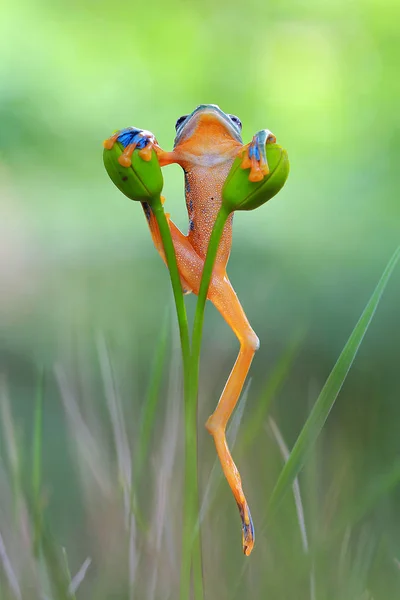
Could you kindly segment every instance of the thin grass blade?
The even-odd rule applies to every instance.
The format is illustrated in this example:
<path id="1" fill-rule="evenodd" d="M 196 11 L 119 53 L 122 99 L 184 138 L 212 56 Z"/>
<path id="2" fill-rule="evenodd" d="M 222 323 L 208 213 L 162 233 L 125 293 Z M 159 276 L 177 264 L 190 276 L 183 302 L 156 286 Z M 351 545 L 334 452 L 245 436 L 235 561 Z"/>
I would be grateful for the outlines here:
<path id="1" fill-rule="evenodd" d="M 122 404 L 117 387 L 110 355 L 106 340 L 103 334 L 99 333 L 97 337 L 97 348 L 101 373 L 104 387 L 104 392 L 107 402 L 113 433 L 117 459 L 120 480 L 122 487 L 124 499 L 125 521 L 127 531 L 129 532 L 131 512 L 131 485 L 132 469 L 131 452 L 125 425 Z"/>
<path id="2" fill-rule="evenodd" d="M 298 478 L 296 478 L 293 483 L 293 493 L 296 510 L 300 532 L 304 553 L 309 555 L 309 545 L 306 525 L 303 505 Z M 273 418 L 271 416 L 268 421 L 269 427 L 275 439 L 285 463 L 288 461 L 290 454 L 287 446 L 282 434 Z M 315 583 L 314 568 L 313 564 L 311 564 L 310 573 L 310 599 L 314 600 L 316 595 L 315 589 L 316 587 Z"/>
<path id="3" fill-rule="evenodd" d="M 7 454 L 9 469 L 11 477 L 14 501 L 13 503 L 15 524 L 19 519 L 21 510 L 24 503 L 22 479 L 22 461 L 19 441 L 11 409 L 10 400 L 7 392 L 5 378 L 2 376 L 0 380 L 0 418 L 4 439 L 4 443 Z"/>
<path id="4" fill-rule="evenodd" d="M 6 551 L 5 545 L 2 536 L 0 532 L 0 563 L 2 567 L 7 581 L 14 598 L 18 600 L 22 600 L 22 596 L 16 573 L 13 568 L 10 560 Z"/>
<path id="5" fill-rule="evenodd" d="M 33 507 L 34 529 L 34 554 L 37 556 L 39 552 L 41 536 L 42 522 L 41 480 L 42 466 L 42 439 L 43 417 L 44 377 L 44 371 L 42 371 L 39 376 L 36 394 L 34 418 L 34 424 L 32 444 L 32 485 Z"/>
<path id="6" fill-rule="evenodd" d="M 133 480 L 134 482 L 134 489 L 140 485 L 140 480 L 144 464 L 148 455 L 150 439 L 154 426 L 157 414 L 157 408 L 161 395 L 160 393 L 164 368 L 166 360 L 166 355 L 168 344 L 168 335 L 170 323 L 169 311 L 167 311 L 162 326 L 151 372 L 148 391 L 142 408 L 140 432 L 135 454 Z"/>
<path id="7" fill-rule="evenodd" d="M 273 490 L 269 505 L 269 511 L 270 515 L 274 512 L 302 469 L 309 453 L 312 449 L 325 423 L 354 360 L 361 343 L 367 331 L 376 310 L 385 288 L 400 257 L 400 246 L 395 252 L 389 262 L 369 301 L 328 378 L 296 442 L 289 458 L 283 469 Z"/>
<path id="8" fill-rule="evenodd" d="M 71 597 L 75 597 L 75 594 L 80 586 L 83 582 L 85 578 L 87 572 L 92 562 L 91 558 L 87 557 L 83 563 L 79 570 L 71 580 L 69 586 L 69 592 Z"/>
<path id="9" fill-rule="evenodd" d="M 300 489 L 298 478 L 295 479 L 292 485 L 294 499 L 301 537 L 304 553 L 308 554 L 309 550 L 309 546 L 306 526 L 303 506 Z M 287 445 L 274 419 L 271 416 L 268 421 L 269 426 L 275 439 L 285 463 L 288 461 L 290 454 Z"/>

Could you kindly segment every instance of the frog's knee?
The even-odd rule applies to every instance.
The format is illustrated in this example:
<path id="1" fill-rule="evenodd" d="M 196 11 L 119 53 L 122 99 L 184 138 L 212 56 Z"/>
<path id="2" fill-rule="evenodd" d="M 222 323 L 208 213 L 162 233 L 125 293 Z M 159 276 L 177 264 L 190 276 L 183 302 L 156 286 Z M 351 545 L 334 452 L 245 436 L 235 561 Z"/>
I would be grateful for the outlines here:
<path id="1" fill-rule="evenodd" d="M 260 345 L 260 341 L 258 337 L 253 330 L 247 337 L 247 345 L 252 348 L 253 351 L 255 352 L 259 349 Z"/>

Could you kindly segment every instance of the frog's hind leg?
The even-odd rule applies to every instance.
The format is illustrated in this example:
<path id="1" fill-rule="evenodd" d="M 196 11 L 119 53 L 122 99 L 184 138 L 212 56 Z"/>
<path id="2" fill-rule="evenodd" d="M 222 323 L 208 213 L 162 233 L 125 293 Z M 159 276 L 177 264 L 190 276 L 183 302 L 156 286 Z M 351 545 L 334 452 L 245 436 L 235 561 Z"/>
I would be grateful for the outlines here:
<path id="1" fill-rule="evenodd" d="M 212 434 L 223 471 L 232 491 L 238 506 L 242 521 L 242 534 L 243 550 L 246 555 L 250 554 L 254 544 L 254 529 L 248 505 L 243 490 L 240 475 L 233 460 L 228 447 L 225 434 L 227 424 L 238 400 L 248 373 L 255 352 L 259 346 L 259 340 L 250 325 L 235 293 L 223 268 L 215 266 L 207 298 L 214 304 L 236 335 L 240 343 L 240 351 L 215 411 L 208 420 L 206 424 L 208 431 Z M 198 255 L 192 246 L 187 236 L 183 235 L 173 222 L 169 221 L 170 228 L 175 250 L 181 280 L 196 294 L 198 293 L 204 265 L 204 259 Z M 159 242 L 152 233 L 156 248 Z"/>
<path id="2" fill-rule="evenodd" d="M 249 323 L 235 292 L 232 287 L 226 275 L 220 278 L 214 277 L 209 292 L 208 297 L 214 304 L 236 335 L 240 343 L 240 351 L 223 391 L 216 409 L 207 421 L 206 426 L 213 437 L 222 468 L 237 503 L 242 521 L 242 540 L 244 553 L 248 556 L 253 549 L 255 536 L 253 524 L 249 508 L 244 494 L 240 475 L 228 448 L 226 437 L 226 427 L 240 395 L 255 353 L 259 346 L 259 340 Z"/>
<path id="3" fill-rule="evenodd" d="M 227 277 L 224 269 L 216 266 L 213 272 L 208 297 L 222 315 L 237 337 L 240 343 L 240 349 L 237 359 L 228 379 L 215 412 L 211 415 L 206 424 L 208 431 L 212 434 L 224 474 L 229 484 L 237 503 L 242 521 L 242 540 L 244 553 L 248 556 L 251 552 L 254 545 L 254 529 L 250 512 L 243 490 L 240 475 L 230 453 L 226 439 L 226 426 L 237 403 L 253 359 L 255 351 L 259 348 L 259 340 L 250 325 L 238 299 Z M 205 260 L 197 254 L 187 238 L 167 216 L 174 245 L 178 267 L 184 289 L 198 293 Z M 165 256 L 157 223 L 150 208 L 144 204 L 144 208 L 154 243 L 165 263 Z"/>
<path id="4" fill-rule="evenodd" d="M 166 257 L 158 224 L 150 205 L 146 202 L 141 202 L 142 206 L 148 225 L 155 248 L 156 248 L 165 264 L 167 265 Z M 165 213 L 171 232 L 175 248 L 176 249 L 181 246 L 183 241 L 186 240 L 186 236 L 181 232 L 171 220 L 169 213 Z M 189 294 L 193 291 L 191 287 L 181 274 L 181 281 L 182 289 L 184 294 Z M 162 203 L 164 203 L 165 198 L 161 196 Z"/>

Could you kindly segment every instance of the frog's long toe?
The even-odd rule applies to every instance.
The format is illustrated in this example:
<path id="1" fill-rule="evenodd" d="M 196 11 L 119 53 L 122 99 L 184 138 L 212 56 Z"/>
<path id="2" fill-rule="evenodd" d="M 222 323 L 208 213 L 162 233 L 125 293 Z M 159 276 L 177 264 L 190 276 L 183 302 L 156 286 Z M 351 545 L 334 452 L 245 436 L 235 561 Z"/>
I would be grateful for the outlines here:
<path id="1" fill-rule="evenodd" d="M 250 555 L 253 549 L 255 541 L 255 534 L 254 527 L 250 511 L 248 506 L 246 502 L 242 505 L 238 502 L 238 506 L 242 522 L 242 539 L 243 551 L 246 556 Z"/>
<path id="2" fill-rule="evenodd" d="M 264 177 L 264 176 L 269 174 L 269 169 L 267 160 L 265 147 L 266 143 L 275 143 L 277 138 L 268 130 L 262 130 L 254 135 L 252 142 L 245 147 L 244 150 L 241 166 L 242 169 L 250 169 L 249 180 L 253 182 L 261 181 Z"/>
<path id="3" fill-rule="evenodd" d="M 135 149 L 139 149 L 141 158 L 148 162 L 151 158 L 151 153 L 152 149 L 156 143 L 155 137 L 151 132 L 133 127 L 128 127 L 115 133 L 106 140 L 105 140 L 103 144 L 106 149 L 112 149 L 113 145 L 118 141 L 124 148 L 123 153 L 119 156 L 118 161 L 122 166 L 127 167 L 131 166 L 131 158 Z"/>

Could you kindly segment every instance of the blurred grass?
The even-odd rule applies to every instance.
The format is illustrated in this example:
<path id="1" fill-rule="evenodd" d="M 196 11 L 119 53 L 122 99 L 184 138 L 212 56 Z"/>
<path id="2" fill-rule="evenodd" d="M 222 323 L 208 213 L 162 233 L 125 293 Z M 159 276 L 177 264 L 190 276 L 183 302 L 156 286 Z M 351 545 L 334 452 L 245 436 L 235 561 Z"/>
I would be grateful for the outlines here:
<path id="1" fill-rule="evenodd" d="M 288 150 L 293 170 L 283 192 L 255 215 L 236 215 L 229 276 L 262 343 L 251 370 L 252 381 L 234 448 L 258 532 L 255 550 L 244 575 L 236 511 L 226 485 L 220 485 L 202 523 L 206 599 L 310 598 L 310 562 L 314 568 L 317 600 L 395 600 L 400 595 L 398 456 L 400 329 L 398 325 L 399 277 L 393 277 L 356 360 L 299 481 L 311 554 L 304 556 L 292 497 L 284 498 L 275 521 L 263 535 L 259 527 L 283 463 L 276 441 L 265 433 L 267 414 L 273 417 L 287 446 L 292 448 L 316 398 L 386 262 L 400 240 L 398 82 L 400 5 L 389 0 L 356 0 L 352 2 L 268 3 L 196 2 L 139 3 L 118 7 L 107 2 L 7 1 L 0 6 L 0 191 L 1 361 L 3 373 L 0 448 L 0 535 L 6 555 L 1 550 L 0 593 L 5 600 L 18 598 L 16 580 L 23 598 L 41 598 L 43 578 L 32 554 L 32 533 L 25 488 L 30 483 L 38 374 L 42 365 L 46 375 L 42 420 L 41 506 L 67 582 L 61 547 L 65 547 L 72 579 L 89 557 L 93 561 L 76 593 L 76 598 L 174 598 L 178 583 L 181 511 L 182 425 L 176 331 L 168 344 L 155 412 L 143 430 L 142 412 L 155 380 L 152 368 L 164 312 L 171 304 L 168 275 L 152 246 L 142 214 L 111 186 L 101 164 L 101 141 L 114 129 L 131 124 L 151 129 L 166 150 L 172 146 L 175 120 L 201 102 L 213 102 L 242 119 L 246 141 L 259 128 L 268 127 Z M 132 465 L 144 438 L 149 439 L 137 494 L 146 529 L 133 519 L 126 529 L 124 495 L 104 381 L 99 365 L 95 335 L 101 331 L 107 344 Z M 201 371 L 200 424 L 211 414 L 236 355 L 236 342 L 215 311 L 207 309 Z M 174 166 L 165 170 L 167 206 L 174 220 L 186 229 L 182 172 Z M 205 491 L 215 457 L 210 437 L 200 429 L 201 491 Z M 298 330 L 306 332 L 292 355 L 290 350 Z M 188 311 L 193 317 L 194 298 L 188 298 Z"/>

